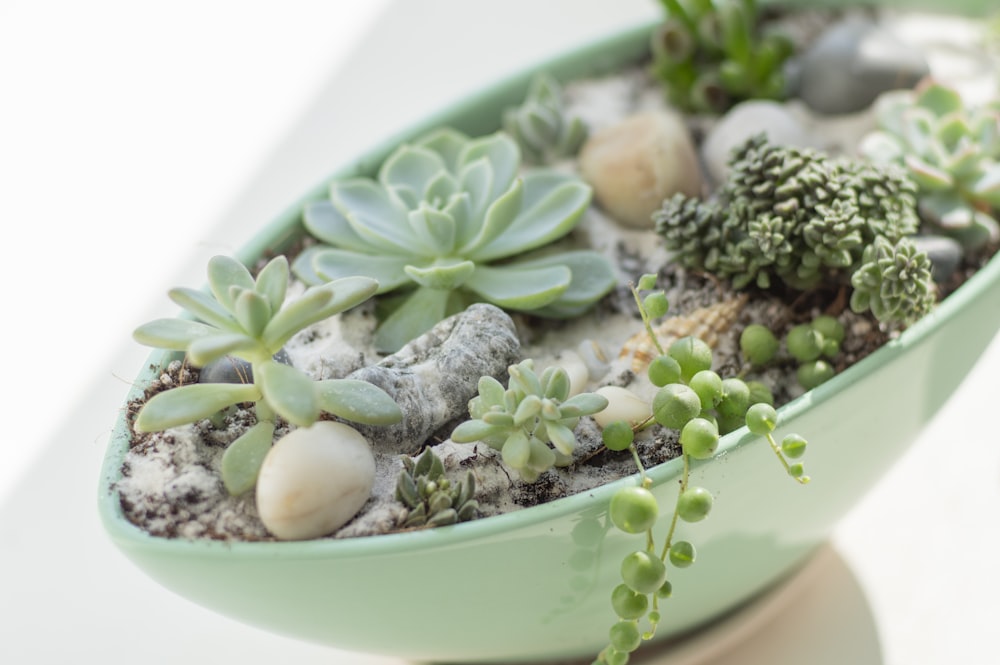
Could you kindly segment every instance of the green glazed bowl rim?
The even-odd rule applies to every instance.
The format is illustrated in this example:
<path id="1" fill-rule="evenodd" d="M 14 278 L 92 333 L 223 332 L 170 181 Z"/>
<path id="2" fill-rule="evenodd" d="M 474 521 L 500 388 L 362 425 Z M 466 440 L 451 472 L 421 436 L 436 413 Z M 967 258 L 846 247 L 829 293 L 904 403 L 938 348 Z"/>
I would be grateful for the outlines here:
<path id="1" fill-rule="evenodd" d="M 121 408 L 103 462 L 99 492 L 99 512 L 106 531 L 115 541 L 127 542 L 130 548 L 155 550 L 173 554 L 245 559 L 331 559 L 394 554 L 401 549 L 418 550 L 441 548 L 499 536 L 521 528 L 580 513 L 585 509 L 607 504 L 618 489 L 636 482 L 637 474 L 546 503 L 451 526 L 354 538 L 327 538 L 292 542 L 271 541 L 261 542 L 166 538 L 149 534 L 125 519 L 114 484 L 121 478 L 121 464 L 131 435 L 125 407 Z M 378 144 L 351 165 L 338 170 L 289 207 L 234 254 L 248 265 L 270 252 L 283 250 L 303 234 L 299 219 L 304 203 L 323 197 L 330 181 L 357 174 L 371 173 L 397 145 L 432 128 L 451 123 L 451 118 L 468 113 L 469 108 L 485 105 L 484 98 L 497 97 L 517 100 L 526 88 L 532 72 L 521 72 L 445 106 L 443 110 Z M 990 285 L 1000 279 L 1000 254 L 996 255 L 922 319 L 872 353 L 823 384 L 778 408 L 779 426 L 786 427 L 815 406 L 824 403 L 907 352 L 945 324 L 952 314 L 972 305 Z M 565 66 L 571 58 L 579 63 L 581 54 L 634 50 L 637 57 L 646 51 L 644 36 L 649 34 L 654 25 L 645 24 L 616 34 L 542 63 L 538 70 L 560 70 L 565 79 L 575 74 Z M 708 464 L 751 444 L 764 442 L 744 427 L 722 437 L 717 454 L 709 460 L 691 462 L 693 467 Z M 683 460 L 676 458 L 646 470 L 646 474 L 656 486 L 681 476 Z M 155 350 L 148 358 L 126 400 L 126 404 L 142 394 L 141 387 L 154 367 L 162 367 L 171 354 Z M 971 7 L 971 11 L 985 9 L 985 4 Z M 641 41 L 642 49 L 632 47 Z"/>

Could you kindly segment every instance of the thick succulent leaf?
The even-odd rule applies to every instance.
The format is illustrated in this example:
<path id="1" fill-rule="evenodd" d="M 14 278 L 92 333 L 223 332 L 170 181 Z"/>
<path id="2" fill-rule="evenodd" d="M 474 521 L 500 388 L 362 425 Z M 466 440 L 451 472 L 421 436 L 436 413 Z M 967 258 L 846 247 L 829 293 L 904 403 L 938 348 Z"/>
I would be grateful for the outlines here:
<path id="1" fill-rule="evenodd" d="M 508 190 L 514 181 L 520 165 L 520 152 L 516 142 L 503 132 L 497 132 L 491 135 L 477 138 L 470 141 L 462 152 L 460 159 L 461 164 L 469 164 L 485 156 L 490 165 L 493 176 L 489 200 L 495 200 Z"/>
<path id="2" fill-rule="evenodd" d="M 255 283 L 255 291 L 265 297 L 271 311 L 277 311 L 282 305 L 287 292 L 289 280 L 289 266 L 287 258 L 283 255 L 279 255 L 267 263 L 258 274 Z"/>
<path id="3" fill-rule="evenodd" d="M 382 389 L 365 381 L 346 379 L 330 379 L 316 383 L 320 409 L 344 419 L 368 425 L 388 425 L 402 421 L 402 412 L 394 400 Z"/>
<path id="4" fill-rule="evenodd" d="M 323 248 L 313 254 L 312 271 L 324 282 L 354 276 L 370 277 L 378 282 L 377 293 L 389 292 L 409 282 L 409 278 L 404 271 L 404 266 L 412 260 L 407 257 L 388 255 L 372 255 L 331 248 Z"/>
<path id="5" fill-rule="evenodd" d="M 250 490 L 255 486 L 261 466 L 267 453 L 272 447 L 274 428 L 274 422 L 264 421 L 256 424 L 229 445 L 222 457 L 220 470 L 224 486 L 230 495 L 238 496 Z"/>
<path id="6" fill-rule="evenodd" d="M 473 274 L 475 270 L 475 264 L 470 261 L 446 260 L 424 267 L 409 265 L 405 266 L 404 270 L 409 277 L 419 285 L 430 289 L 451 290 L 461 287 Z"/>
<path id="7" fill-rule="evenodd" d="M 231 311 L 234 306 L 232 298 L 232 287 L 236 286 L 242 289 L 254 289 L 254 280 L 247 268 L 237 260 L 227 256 L 220 255 L 212 257 L 209 261 L 207 270 L 209 286 L 217 301 L 226 309 Z"/>
<path id="8" fill-rule="evenodd" d="M 488 267 L 478 266 L 465 286 L 485 299 L 503 308 L 521 310 L 533 310 L 551 303 L 564 293 L 569 286 L 572 278 L 571 270 L 564 266 L 554 266 L 526 269 L 519 266 Z"/>
<path id="9" fill-rule="evenodd" d="M 931 82 L 917 87 L 915 103 L 921 107 L 929 110 L 938 118 L 954 112 L 962 112 L 964 105 L 961 97 L 957 90 L 936 82 Z"/>
<path id="10" fill-rule="evenodd" d="M 168 290 L 168 296 L 173 302 L 182 307 L 197 318 L 212 326 L 221 329 L 235 332 L 240 330 L 240 326 L 231 312 L 226 309 L 219 301 L 203 291 L 183 287 L 179 287 Z"/>
<path id="11" fill-rule="evenodd" d="M 200 322 L 174 318 L 164 318 L 152 321 L 138 327 L 133 333 L 133 337 L 138 343 L 148 346 L 165 349 L 183 351 L 195 340 L 218 334 L 217 329 Z"/>
<path id="12" fill-rule="evenodd" d="M 521 430 L 517 430 L 505 442 L 502 449 L 502 458 L 505 464 L 511 468 L 519 470 L 525 467 L 528 463 L 531 453 L 530 441 L 527 435 Z"/>
<path id="13" fill-rule="evenodd" d="M 602 411 L 607 407 L 609 403 L 606 397 L 595 393 L 580 393 L 563 402 L 560 406 L 560 412 L 563 418 L 577 417 L 585 415 L 591 415 Z"/>
<path id="14" fill-rule="evenodd" d="M 908 145 L 911 153 L 921 156 L 925 156 L 931 151 L 934 144 L 934 131 L 935 119 L 929 111 L 918 107 L 911 107 L 905 111 L 902 120 L 902 130 L 901 135 Z"/>
<path id="15" fill-rule="evenodd" d="M 242 328 L 251 338 L 257 338 L 263 331 L 271 317 L 272 311 L 267 297 L 255 291 L 242 291 L 235 301 L 234 312 Z"/>
<path id="16" fill-rule="evenodd" d="M 958 145 L 959 141 L 970 134 L 970 128 L 963 113 L 952 113 L 941 119 L 935 129 L 935 136 L 937 140 L 949 149 L 952 150 Z"/>
<path id="17" fill-rule="evenodd" d="M 279 349 L 295 334 L 306 327 L 364 302 L 376 292 L 379 283 L 366 276 L 354 276 L 335 280 L 323 285 L 311 287 L 298 299 L 288 304 L 271 319 L 261 336 L 262 342 L 274 353 Z"/>
<path id="18" fill-rule="evenodd" d="M 463 422 L 455 428 L 450 437 L 454 443 L 471 443 L 492 436 L 502 433 L 505 428 L 498 426 L 489 424 L 481 420 L 476 419 Z"/>
<path id="19" fill-rule="evenodd" d="M 901 135 L 904 130 L 904 112 L 913 104 L 913 94 L 911 90 L 892 90 L 880 95 L 874 104 L 874 113 L 879 128 L 893 135 Z"/>
<path id="20" fill-rule="evenodd" d="M 495 236 L 491 243 L 477 245 L 475 251 L 465 254 L 472 260 L 482 262 L 510 256 L 542 246 L 562 237 L 574 228 L 589 205 L 591 197 L 591 188 L 577 179 L 550 172 L 535 172 L 524 177 L 524 195 L 520 214 L 501 235 Z"/>
<path id="21" fill-rule="evenodd" d="M 459 249 L 459 255 L 476 260 L 483 260 L 481 253 L 499 238 L 505 238 L 522 210 L 523 198 L 523 183 L 519 179 L 501 196 L 492 201 L 486 211 L 481 225 L 473 239 Z"/>
<path id="22" fill-rule="evenodd" d="M 1000 208 L 1000 163 L 994 162 L 982 175 L 971 188 L 972 193 L 979 199 L 985 201 L 995 208 Z"/>
<path id="23" fill-rule="evenodd" d="M 192 384 L 171 389 L 157 394 L 144 405 L 135 421 L 135 429 L 140 432 L 162 431 L 169 428 L 194 422 L 210 416 L 236 403 L 257 401 L 260 397 L 260 390 L 253 384 Z"/>
<path id="24" fill-rule="evenodd" d="M 461 166 L 460 161 L 463 151 L 470 140 L 468 136 L 451 128 L 442 128 L 429 132 L 414 143 L 433 151 L 440 156 L 449 172 L 453 174 L 459 173 Z"/>
<path id="25" fill-rule="evenodd" d="M 913 155 L 905 155 L 905 163 L 915 183 L 922 189 L 931 191 L 951 189 L 954 185 L 954 181 L 951 175 L 947 172 Z"/>
<path id="26" fill-rule="evenodd" d="M 563 307 L 589 306 L 612 290 L 619 280 L 611 263 L 601 254 L 588 250 L 579 250 L 552 254 L 507 265 L 531 269 L 555 266 L 566 266 L 571 270 L 572 278 L 569 286 L 552 305 Z"/>
<path id="27" fill-rule="evenodd" d="M 402 304 L 385 319 L 376 331 L 374 340 L 376 348 L 381 352 L 394 353 L 407 343 L 432 327 L 446 316 L 450 293 L 446 291 L 418 287 Z"/>
<path id="28" fill-rule="evenodd" d="M 293 272 L 299 280 L 310 286 L 320 285 L 328 281 L 321 276 L 315 271 L 314 264 L 315 257 L 320 253 L 329 249 L 329 247 L 322 245 L 313 245 L 303 250 L 294 260 L 291 267 Z"/>
<path id="29" fill-rule="evenodd" d="M 440 156 L 427 148 L 415 145 L 403 145 L 393 153 L 382 166 L 379 172 L 379 180 L 385 187 L 407 189 L 415 193 L 420 201 L 422 200 L 430 184 L 441 172 L 446 170 L 446 165 Z"/>
<path id="30" fill-rule="evenodd" d="M 478 234 L 487 210 L 492 202 L 491 194 L 494 175 L 487 160 L 483 158 L 464 166 L 459 176 L 460 184 L 462 191 L 466 192 L 469 200 L 468 206 L 470 211 L 467 224 L 459 227 L 458 246 L 465 246 Z"/>
<path id="31" fill-rule="evenodd" d="M 967 202 L 954 190 L 945 190 L 931 193 L 921 196 L 919 200 L 919 209 L 920 215 L 930 222 L 946 230 L 958 229 L 967 227 L 973 222 L 974 212 Z"/>
<path id="32" fill-rule="evenodd" d="M 315 382 L 306 374 L 296 368 L 271 360 L 254 365 L 255 382 L 259 384 L 266 403 L 277 413 L 293 424 L 304 427 L 312 425 L 319 416 L 320 406 Z"/>
<path id="33" fill-rule="evenodd" d="M 409 222 L 418 241 L 428 257 L 450 256 L 454 250 L 457 232 L 456 222 L 451 216 L 444 212 L 433 208 L 423 203 L 417 210 L 411 211 L 408 215 Z M 413 247 L 414 254 L 418 254 L 418 247 Z"/>
<path id="34" fill-rule="evenodd" d="M 462 191 L 452 196 L 441 211 L 453 220 L 455 227 L 455 238 L 453 242 L 453 247 L 460 247 L 467 243 L 475 234 L 478 228 L 478 224 L 475 220 L 480 218 L 474 218 L 471 202 L 471 198 L 468 192 Z"/>
<path id="35" fill-rule="evenodd" d="M 192 342 L 187 349 L 187 357 L 191 364 L 197 367 L 202 367 L 226 355 L 243 352 L 251 352 L 259 347 L 259 343 L 254 339 L 242 333 L 217 333 L 217 334 L 200 338 Z"/>
<path id="36" fill-rule="evenodd" d="M 336 207 L 343 213 L 354 232 L 366 242 L 376 248 L 393 253 L 408 253 L 416 241 L 407 223 L 407 210 L 382 187 L 374 181 L 363 179 L 352 179 L 331 184 L 331 199 Z"/>
<path id="37" fill-rule="evenodd" d="M 320 240 L 334 246 L 362 252 L 370 252 L 374 247 L 357 234 L 351 226 L 344 214 L 335 207 L 331 201 L 316 201 L 306 204 L 303 214 L 303 224 L 308 232 Z"/>
<path id="38" fill-rule="evenodd" d="M 982 171 L 982 158 L 979 147 L 967 142 L 961 142 L 952 153 L 946 156 L 944 160 L 940 162 L 942 169 L 948 172 L 954 180 L 960 183 L 965 183 L 971 179 L 978 179 Z"/>
<path id="39" fill-rule="evenodd" d="M 576 439 L 572 430 L 556 422 L 547 422 L 545 428 L 549 439 L 557 450 L 564 455 L 572 455 L 576 445 Z"/>
<path id="40" fill-rule="evenodd" d="M 422 200 L 433 207 L 440 209 L 444 207 L 460 190 L 458 182 L 454 175 L 442 169 L 428 184 Z"/>

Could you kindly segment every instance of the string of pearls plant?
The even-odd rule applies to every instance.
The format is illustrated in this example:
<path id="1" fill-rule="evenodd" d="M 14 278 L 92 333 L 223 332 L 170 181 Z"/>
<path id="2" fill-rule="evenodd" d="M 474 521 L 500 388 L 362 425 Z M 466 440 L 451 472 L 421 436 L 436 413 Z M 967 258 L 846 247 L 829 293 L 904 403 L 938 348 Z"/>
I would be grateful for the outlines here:
<path id="1" fill-rule="evenodd" d="M 718 447 L 721 431 L 734 429 L 737 421 L 743 421 L 753 434 L 764 437 L 788 474 L 802 485 L 810 482 L 801 462 L 795 461 L 805 453 L 807 440 L 796 434 L 788 434 L 779 444 L 773 435 L 778 418 L 769 396 L 752 390 L 740 377 L 722 378 L 712 370 L 712 349 L 696 336 L 679 339 L 664 351 L 652 330 L 651 320 L 666 314 L 669 306 L 664 292 L 655 289 L 657 276 L 650 274 L 641 278 L 637 286 L 630 284 L 645 327 L 659 354 L 647 369 L 650 381 L 659 388 L 652 402 L 652 416 L 634 425 L 622 420 L 610 422 L 602 432 L 604 444 L 610 451 L 630 451 L 639 471 L 639 484 L 621 489 L 610 499 L 609 516 L 614 526 L 625 533 L 645 536 L 645 545 L 627 555 L 621 563 L 621 582 L 611 592 L 611 604 L 617 618 L 609 631 L 609 644 L 598 654 L 594 665 L 624 665 L 643 641 L 653 637 L 661 617 L 659 603 L 673 593 L 667 567 L 683 569 L 696 563 L 696 547 L 689 541 L 676 538 L 678 522 L 696 523 L 709 517 L 715 498 L 709 489 L 690 484 L 691 461 L 712 457 Z M 666 536 L 658 546 L 652 529 L 660 522 L 661 507 L 650 489 L 652 481 L 648 478 L 634 443 L 635 434 L 654 423 L 680 431 L 683 467 L 678 497 L 669 518 Z"/>

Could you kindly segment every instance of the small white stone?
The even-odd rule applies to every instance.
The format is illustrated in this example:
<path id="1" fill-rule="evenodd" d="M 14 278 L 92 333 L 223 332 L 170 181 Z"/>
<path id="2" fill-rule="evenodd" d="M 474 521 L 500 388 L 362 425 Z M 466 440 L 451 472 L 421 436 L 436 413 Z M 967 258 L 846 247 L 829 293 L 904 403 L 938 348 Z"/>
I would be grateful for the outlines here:
<path id="1" fill-rule="evenodd" d="M 581 175 L 593 188 L 595 200 L 615 221 L 626 227 L 646 229 L 653 227 L 652 215 L 662 204 L 663 200 L 677 193 L 693 196 L 700 195 L 703 181 L 695 146 L 682 118 L 677 113 L 662 111 L 638 113 L 618 124 L 593 133 L 580 151 L 579 164 Z"/>
<path id="2" fill-rule="evenodd" d="M 350 520 L 361 508 L 370 496 L 375 478 L 375 461 L 367 440 L 354 429 L 341 423 L 321 421 L 307 428 L 296 429 L 280 439 L 269 451 L 261 467 L 256 490 L 257 508 L 264 526 L 276 537 L 283 540 L 302 540 L 328 535 Z"/>
<path id="3" fill-rule="evenodd" d="M 622 420 L 634 425 L 647 419 L 651 414 L 651 406 L 649 402 L 641 398 L 627 389 L 615 386 L 605 386 L 598 389 L 596 393 L 605 397 L 610 404 L 602 411 L 593 415 L 594 419 L 602 428 L 615 421 Z"/>

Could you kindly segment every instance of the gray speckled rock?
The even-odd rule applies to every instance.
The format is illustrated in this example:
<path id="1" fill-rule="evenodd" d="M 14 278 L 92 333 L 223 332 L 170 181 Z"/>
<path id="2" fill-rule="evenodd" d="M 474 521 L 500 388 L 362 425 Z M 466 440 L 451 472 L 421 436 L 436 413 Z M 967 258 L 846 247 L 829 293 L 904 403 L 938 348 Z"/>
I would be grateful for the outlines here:
<path id="1" fill-rule="evenodd" d="M 706 171 L 714 183 L 718 184 L 725 180 L 729 170 L 728 162 L 732 149 L 744 143 L 748 138 L 759 133 L 765 133 L 772 144 L 809 147 L 815 144 L 796 115 L 783 104 L 768 100 L 749 100 L 733 106 L 708 132 L 701 146 L 701 154 Z"/>
<path id="2" fill-rule="evenodd" d="M 879 94 L 888 90 L 913 87 L 920 79 L 929 74 L 929 68 L 926 58 L 918 49 L 902 42 L 892 34 L 868 20 L 857 17 L 851 17 L 832 26 L 821 35 L 797 64 L 798 94 L 811 109 L 825 114 L 844 114 L 860 111 L 868 107 Z"/>
<path id="3" fill-rule="evenodd" d="M 468 415 L 467 403 L 477 393 L 480 376 L 491 375 L 506 384 L 508 366 L 519 359 L 520 345 L 513 320 L 497 306 L 477 303 L 461 313 L 446 319 L 378 364 L 352 373 L 348 378 L 367 381 L 382 388 L 397 401 L 403 413 L 402 423 L 390 426 L 355 426 L 380 452 L 413 454 L 438 429 L 457 418 Z"/>

